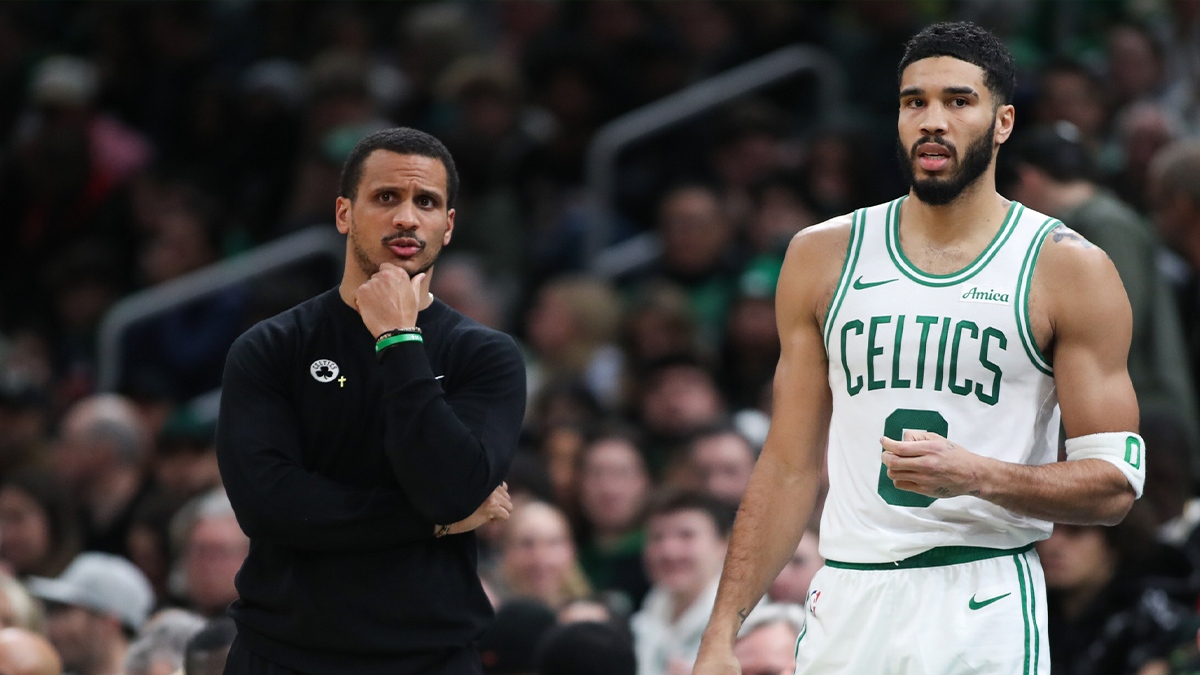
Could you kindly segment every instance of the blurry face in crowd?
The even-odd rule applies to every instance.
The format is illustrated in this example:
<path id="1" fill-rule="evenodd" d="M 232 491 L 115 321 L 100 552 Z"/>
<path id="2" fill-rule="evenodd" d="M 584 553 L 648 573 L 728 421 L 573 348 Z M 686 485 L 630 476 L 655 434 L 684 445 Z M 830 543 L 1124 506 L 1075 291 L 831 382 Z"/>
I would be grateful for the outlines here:
<path id="1" fill-rule="evenodd" d="M 234 578 L 249 551 L 249 541 L 233 517 L 201 519 L 193 528 L 187 543 L 184 562 L 189 597 L 200 612 L 210 615 L 222 614 L 227 606 L 238 597 L 234 584 Z"/>
<path id="2" fill-rule="evenodd" d="M 655 380 L 643 397 L 642 406 L 643 421 L 653 432 L 669 434 L 684 434 L 716 422 L 723 411 L 723 405 L 712 378 L 703 370 L 694 366 L 682 365 L 666 369 L 657 375 Z"/>
<path id="3" fill-rule="evenodd" d="M 1048 589 L 1070 592 L 1098 591 L 1110 581 L 1115 573 L 1118 560 L 1117 553 L 1107 543 L 1102 528 L 1070 525 L 1055 525 L 1052 536 L 1036 545 L 1043 566 Z"/>
<path id="4" fill-rule="evenodd" d="M 818 535 L 806 529 L 792 557 L 769 588 L 768 595 L 772 601 L 799 604 L 805 603 L 812 578 L 825 562 L 818 550 Z"/>
<path id="5" fill-rule="evenodd" d="M 153 469 L 156 480 L 170 493 L 183 497 L 189 497 L 197 495 L 220 484 L 220 476 L 215 451 L 211 446 L 206 448 L 184 447 L 171 448 L 169 452 L 160 452 L 154 457 Z"/>
<path id="6" fill-rule="evenodd" d="M 583 513 L 599 534 L 623 533 L 635 527 L 650 487 L 650 480 L 641 454 L 634 445 L 623 439 L 611 438 L 598 441 L 588 449 L 581 467 L 580 478 L 580 500 Z"/>
<path id="7" fill-rule="evenodd" d="M 96 474 L 102 470 L 104 461 L 95 443 L 89 441 L 85 430 L 74 425 L 68 420 L 60 437 L 53 445 L 52 450 L 53 467 L 76 495 L 87 488 L 88 484 L 93 481 Z"/>
<path id="8" fill-rule="evenodd" d="M 570 503 L 573 499 L 577 484 L 576 473 L 578 458 L 584 443 L 584 438 L 579 429 L 573 426 L 565 425 L 551 427 L 545 431 L 541 447 L 541 451 L 554 491 L 556 503 Z"/>
<path id="9" fill-rule="evenodd" d="M 84 608 L 51 604 L 47 609 L 46 635 L 62 659 L 64 672 L 89 673 L 103 666 L 112 647 L 110 640 L 119 639 L 119 628 L 115 619 L 98 615 Z"/>
<path id="10" fill-rule="evenodd" d="M 1053 71 L 1043 76 L 1040 89 L 1041 93 L 1038 109 L 1038 120 L 1043 123 L 1049 123 L 1057 121 L 1067 121 L 1079 128 L 1085 138 L 1092 139 L 1102 132 L 1107 121 L 1107 111 L 1094 84 L 1082 74 L 1066 71 Z"/>
<path id="11" fill-rule="evenodd" d="M 175 208 L 160 217 L 157 228 L 141 255 L 142 272 L 148 282 L 155 284 L 176 278 L 212 262 L 216 256 L 206 231 L 207 225 L 202 218 L 181 208 Z"/>
<path id="12" fill-rule="evenodd" d="M 734 655 L 741 667 L 742 675 L 791 675 L 795 669 L 795 646 L 798 633 L 789 624 L 782 622 L 763 625 L 737 641 L 734 648 Z"/>
<path id="13" fill-rule="evenodd" d="M 690 467 L 699 488 L 720 500 L 735 506 L 739 505 L 755 465 L 755 456 L 748 442 L 736 433 L 723 433 L 715 435 L 703 437 L 694 442 L 689 455 Z"/>
<path id="14" fill-rule="evenodd" d="M 644 560 L 648 577 L 653 584 L 663 587 L 676 598 L 692 600 L 719 576 L 726 551 L 727 539 L 721 536 L 709 515 L 699 510 L 684 510 L 652 517 L 647 524 L 647 539 L 644 551 Z"/>
<path id="15" fill-rule="evenodd" d="M 574 313 L 561 294 L 555 292 L 551 289 L 545 289 L 538 294 L 536 302 L 527 317 L 527 334 L 530 344 L 537 353 L 544 356 L 557 354 L 570 345 L 578 336 L 577 323 Z"/>
<path id="16" fill-rule="evenodd" d="M 951 203 L 965 190 L 976 183 L 992 164 L 995 144 L 1004 140 L 1011 131 L 1012 106 L 994 107 L 992 96 L 984 81 L 985 73 L 979 66 L 951 57 L 940 56 L 918 60 L 905 68 L 901 78 L 898 121 L 900 166 L 911 183 L 915 197 L 928 204 L 943 205 Z"/>
<path id="17" fill-rule="evenodd" d="M 414 155 L 404 155 L 384 150 L 375 150 L 364 161 L 355 199 L 339 197 L 336 203 L 336 221 L 339 232 L 348 235 L 348 248 L 353 260 L 347 260 L 347 274 L 360 285 L 378 271 L 382 263 L 387 262 L 400 266 L 412 277 L 432 267 L 444 245 L 450 243 L 456 211 L 447 207 L 447 170 L 439 159 Z"/>
<path id="18" fill-rule="evenodd" d="M 563 515 L 556 508 L 540 503 L 529 503 L 520 508 L 511 518 L 503 553 L 502 570 L 514 592 L 536 598 L 553 607 L 560 604 L 565 583 L 576 561 L 574 548 L 568 523 Z"/>
<path id="19" fill-rule="evenodd" d="M 669 195 L 661 206 L 659 227 L 663 240 L 665 261 L 671 271 L 687 275 L 694 275 L 706 273 L 718 264 L 730 243 L 733 233 L 731 224 L 722 211 L 716 195 L 704 188 L 683 188 Z"/>
<path id="20" fill-rule="evenodd" d="M 49 554 L 52 535 L 48 516 L 41 506 L 28 494 L 19 488 L 10 485 L 0 490 L 0 559 L 12 566 L 15 575 L 35 573 L 39 564 Z"/>
<path id="21" fill-rule="evenodd" d="M 1124 101 L 1134 100 L 1153 93 L 1160 83 L 1163 71 L 1161 63 L 1146 35 L 1129 26 L 1120 26 L 1113 29 L 1108 38 L 1108 60 L 1111 83 L 1119 98 Z"/>

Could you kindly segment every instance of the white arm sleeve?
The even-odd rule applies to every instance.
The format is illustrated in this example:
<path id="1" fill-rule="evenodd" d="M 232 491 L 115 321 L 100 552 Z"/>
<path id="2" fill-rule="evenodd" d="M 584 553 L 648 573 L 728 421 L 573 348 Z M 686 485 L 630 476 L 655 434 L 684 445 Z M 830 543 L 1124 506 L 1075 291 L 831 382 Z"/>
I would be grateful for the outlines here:
<path id="1" fill-rule="evenodd" d="M 1111 463 L 1123 473 L 1133 488 L 1137 499 L 1142 496 L 1145 478 L 1145 444 L 1140 435 L 1130 432 L 1108 432 L 1087 435 L 1069 439 L 1065 442 L 1067 461 L 1074 461 L 1084 459 L 1098 459 Z"/>

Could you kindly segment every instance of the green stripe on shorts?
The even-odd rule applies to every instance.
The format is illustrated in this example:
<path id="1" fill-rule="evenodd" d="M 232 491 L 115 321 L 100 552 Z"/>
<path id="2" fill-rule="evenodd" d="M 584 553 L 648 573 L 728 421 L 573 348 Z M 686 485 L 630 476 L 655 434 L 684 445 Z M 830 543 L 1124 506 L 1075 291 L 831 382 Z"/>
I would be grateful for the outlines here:
<path id="1" fill-rule="evenodd" d="M 936 547 L 902 560 L 884 563 L 856 563 L 831 560 L 826 560 L 824 565 L 835 568 L 865 571 L 876 571 L 935 567 L 959 564 L 1013 555 L 1020 555 L 1032 549 L 1032 543 L 1022 547 L 1013 549 L 998 549 L 981 547 L 961 546 Z"/>

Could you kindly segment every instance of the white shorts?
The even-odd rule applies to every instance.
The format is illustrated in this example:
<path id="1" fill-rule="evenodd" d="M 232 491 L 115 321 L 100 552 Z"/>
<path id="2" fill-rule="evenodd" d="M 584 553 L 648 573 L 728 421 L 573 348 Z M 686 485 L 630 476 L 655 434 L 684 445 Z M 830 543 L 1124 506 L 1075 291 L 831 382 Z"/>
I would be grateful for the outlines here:
<path id="1" fill-rule="evenodd" d="M 1050 675 L 1044 578 L 1039 559 L 1031 547 L 1007 551 L 969 547 L 936 548 L 896 564 L 853 564 L 830 561 L 813 577 L 806 607 L 806 624 L 797 642 L 797 675 L 977 675 Z"/>

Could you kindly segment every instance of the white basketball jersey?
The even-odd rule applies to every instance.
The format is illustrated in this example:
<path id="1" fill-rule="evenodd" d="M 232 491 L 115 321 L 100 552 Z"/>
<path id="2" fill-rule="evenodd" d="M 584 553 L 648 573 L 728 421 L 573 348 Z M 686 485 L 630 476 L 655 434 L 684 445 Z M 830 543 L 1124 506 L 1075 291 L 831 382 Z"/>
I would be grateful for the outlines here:
<path id="1" fill-rule="evenodd" d="M 822 518 L 820 548 L 825 558 L 846 562 L 872 563 L 897 561 L 939 546 L 1017 548 L 1049 536 L 1051 523 L 1017 514 L 973 496 L 936 499 L 895 488 L 882 463 L 880 436 L 901 439 L 904 429 L 934 431 L 974 453 L 1013 463 L 1039 465 L 1057 460 L 1059 409 L 1051 367 L 1034 340 L 1028 315 L 1029 288 L 1043 239 L 1059 222 L 1014 202 L 992 243 L 970 264 L 949 276 L 924 273 L 906 259 L 899 242 L 899 210 L 903 199 L 855 211 L 845 264 L 823 328 L 834 408 L 828 442 L 829 491 Z"/>

